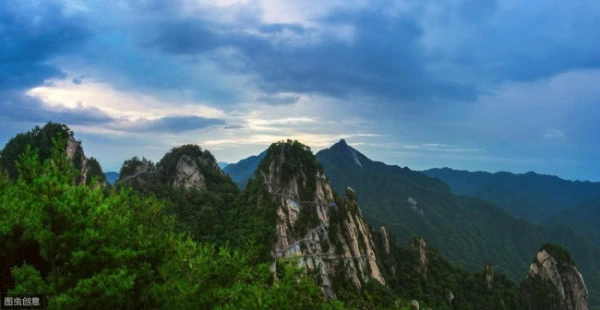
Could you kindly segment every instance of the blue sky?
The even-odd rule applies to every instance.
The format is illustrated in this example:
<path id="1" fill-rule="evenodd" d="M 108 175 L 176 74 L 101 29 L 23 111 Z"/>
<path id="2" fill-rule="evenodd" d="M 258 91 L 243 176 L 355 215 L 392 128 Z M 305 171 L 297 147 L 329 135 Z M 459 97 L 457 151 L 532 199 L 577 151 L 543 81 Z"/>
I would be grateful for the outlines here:
<path id="1" fill-rule="evenodd" d="M 118 170 L 122 161 L 135 155 L 158 160 L 170 147 L 193 142 L 213 152 L 219 161 L 233 162 L 264 150 L 271 142 L 288 138 L 299 139 L 317 151 L 343 138 L 372 159 L 417 169 L 448 166 L 457 169 L 518 172 L 535 171 L 571 179 L 600 181 L 600 18 L 600 1 L 526 1 L 506 0 L 392 1 L 142 0 L 131 1 L 69 0 L 5 0 L 0 3 L 0 145 L 16 134 L 48 121 L 67 123 L 82 141 L 87 155 L 97 157 L 106 170 Z"/>

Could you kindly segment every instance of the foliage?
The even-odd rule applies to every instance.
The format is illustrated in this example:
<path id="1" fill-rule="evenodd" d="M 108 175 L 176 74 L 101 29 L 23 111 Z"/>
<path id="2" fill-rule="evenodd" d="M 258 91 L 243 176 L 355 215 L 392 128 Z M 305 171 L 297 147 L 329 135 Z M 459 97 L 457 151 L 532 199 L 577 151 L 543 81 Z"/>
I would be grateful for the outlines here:
<path id="1" fill-rule="evenodd" d="M 564 305 L 560 301 L 560 296 L 558 290 L 549 281 L 545 281 L 538 275 L 536 276 L 528 276 L 523 282 L 520 287 L 522 299 L 527 308 L 531 310 L 557 310 L 564 309 Z"/>
<path id="2" fill-rule="evenodd" d="M 87 160 L 87 166 L 88 170 L 87 171 L 87 184 L 91 184 L 92 183 L 92 179 L 96 178 L 96 182 L 100 183 L 104 183 L 106 182 L 106 178 L 105 174 L 104 174 L 100 164 L 94 157 L 92 157 Z"/>
<path id="3" fill-rule="evenodd" d="M 362 217 L 357 201 L 366 193 L 366 210 L 377 219 L 409 214 L 402 228 L 387 226 L 390 231 L 406 233 L 397 237 L 390 233 L 391 251 L 385 252 L 382 235 L 372 230 L 377 260 L 387 286 L 362 278 L 360 290 L 345 278 L 344 268 L 337 268 L 332 281 L 339 301 L 327 301 L 314 280 L 315 273 L 298 267 L 298 262 L 274 262 L 271 255 L 277 220 L 277 205 L 258 173 L 276 163 L 285 183 L 297 178 L 302 199 L 313 199 L 316 188 L 316 174 L 324 172 L 308 148 L 294 140 L 272 145 L 246 189 L 240 192 L 228 176 L 222 174 L 211 154 L 197 146 L 189 145 L 173 149 L 157 164 L 135 157 L 125 162 L 121 170 L 122 176 L 134 174 L 141 165 L 147 167 L 153 176 L 130 189 L 123 185 L 108 192 L 97 185 L 99 178 L 89 177 L 102 170 L 95 159 L 88 160 L 89 184 L 76 184 L 77 166 L 65 157 L 65 140 L 59 137 L 49 140 L 53 146 L 47 159 L 26 144 L 14 164 L 15 176 L 9 178 L 0 168 L 0 258 L 1 286 L 13 293 L 42 293 L 49 297 L 49 309 L 113 308 L 220 309 L 327 309 L 358 308 L 362 309 L 407 308 L 410 300 L 417 299 L 423 308 L 448 309 L 522 309 L 521 298 L 527 302 L 541 298 L 543 291 L 521 290 L 521 296 L 515 283 L 501 273 L 509 269 L 504 261 L 497 268 L 492 289 L 488 288 L 485 271 L 469 271 L 461 266 L 452 264 L 435 248 L 427 248 L 427 272 L 421 265 L 419 253 L 414 249 L 396 246 L 396 238 L 403 239 L 417 231 L 434 232 L 435 241 L 443 244 L 442 251 L 457 247 L 473 258 L 461 260 L 471 269 L 485 259 L 504 251 L 520 265 L 521 251 L 529 256 L 531 245 L 550 235 L 565 242 L 574 239 L 569 230 L 559 229 L 548 232 L 524 222 L 517 222 L 497 208 L 480 200 L 453 196 L 444 184 L 409 170 L 399 168 L 389 171 L 359 156 L 364 170 L 373 169 L 374 174 L 365 174 L 356 169 L 328 164 L 333 172 L 357 188 L 357 192 L 347 191 L 344 199 L 334 196 L 338 207 L 330 213 L 329 235 L 333 241 L 342 229 L 344 217 Z M 185 155 L 195 159 L 205 178 L 207 190 L 188 190 L 173 188 L 172 183 L 179 158 Z M 318 222 L 316 212 L 303 212 L 297 222 L 296 233 L 303 234 Z M 402 202 L 409 195 L 417 198 L 431 222 L 425 221 Z M 562 262 L 573 262 L 565 249 L 552 245 L 543 245 Z M 394 188 L 400 202 L 396 208 L 409 211 L 394 213 L 385 205 L 396 200 L 385 192 Z M 584 266 L 592 265 L 596 258 L 592 252 L 589 257 L 577 261 Z M 456 222 L 455 226 L 435 227 L 442 219 Z M 535 279 L 527 279 L 521 287 L 538 286 Z M 382 194 L 376 209 L 373 193 Z M 360 236 L 359 246 L 366 246 L 365 236 Z M 15 154 L 14 141 L 7 154 Z M 484 229 L 478 221 L 490 220 Z M 335 242 L 336 253 L 341 253 L 340 245 Z M 347 163 L 360 168 L 351 158 Z"/>
<path id="4" fill-rule="evenodd" d="M 152 161 L 145 158 L 140 159 L 136 156 L 128 160 L 124 161 L 119 173 L 120 177 L 123 178 L 127 176 L 131 176 L 138 172 L 138 169 L 142 169 L 144 170 L 151 171 L 155 170 L 155 165 Z"/>
<path id="5" fill-rule="evenodd" d="M 563 247 L 557 244 L 547 243 L 541 247 L 539 251 L 543 251 L 544 250 L 550 254 L 557 262 L 559 266 L 569 265 L 576 266 L 575 261 L 571 257 L 569 252 Z M 534 257 L 534 263 L 536 260 Z"/>
<path id="6" fill-rule="evenodd" d="M 164 216 L 163 205 L 153 197 L 143 198 L 128 189 L 113 190 L 106 196 L 99 187 L 73 183 L 73 176 L 77 174 L 75 166 L 66 158 L 61 140 L 56 139 L 52 157 L 40 163 L 39 156 L 28 147 L 16 165 L 19 177 L 11 181 L 0 175 L 0 211 L 4 216 L 0 218 L 0 270 L 11 269 L 11 283 L 2 283 L 2 287 L 10 287 L 10 293 L 41 293 L 48 297 L 48 309 L 83 309 L 148 308 L 187 309 L 210 308 L 236 309 L 243 308 L 343 308 L 339 302 L 327 302 L 314 282 L 301 270 L 289 265 L 280 265 L 277 281 L 273 281 L 268 265 L 259 260 L 258 249 L 250 245 L 246 251 L 234 251 L 224 245 L 218 249 L 213 245 L 201 244 L 173 233 L 174 224 L 172 217 Z"/>
<path id="7" fill-rule="evenodd" d="M 16 179 L 18 175 L 16 164 L 19 157 L 25 150 L 28 146 L 37 150 L 40 163 L 51 157 L 52 147 L 53 149 L 52 139 L 59 137 L 64 141 L 63 145 L 66 145 L 66 139 L 74 134 L 66 125 L 50 122 L 41 128 L 37 126 L 29 132 L 21 133 L 10 139 L 0 153 L 0 170 L 5 170 L 10 179 Z"/>
<path id="8" fill-rule="evenodd" d="M 323 168 L 316 160 L 309 147 L 296 140 L 287 140 L 274 143 L 269 147 L 265 156 L 258 166 L 257 172 L 269 172 L 269 166 L 272 162 L 276 167 L 281 167 L 279 172 L 281 185 L 286 187 L 294 177 L 298 178 L 297 181 L 300 199 L 304 201 L 313 199 L 316 188 L 316 174 L 323 174 Z"/>
<path id="9" fill-rule="evenodd" d="M 584 182 L 563 180 L 555 176 L 541 175 L 531 172 L 524 174 L 514 174 L 506 172 L 493 173 L 460 171 L 447 168 L 423 171 L 427 175 L 438 178 L 449 185 L 455 194 L 478 197 L 494 203 L 509 212 L 516 217 L 521 217 L 535 223 L 540 223 L 548 216 L 566 209 L 570 209 L 597 196 L 600 191 L 600 183 L 594 182 Z M 578 229 L 574 225 L 572 229 Z"/>
<path id="10" fill-rule="evenodd" d="M 131 187 L 141 194 L 156 197 L 165 203 L 165 212 L 176 216 L 176 226 L 178 231 L 191 233 L 196 241 L 224 243 L 227 239 L 230 209 L 232 209 L 239 191 L 231 179 L 220 171 L 213 156 L 207 151 L 196 145 L 186 145 L 171 149 L 156 165 L 144 158 L 140 160 L 137 156 L 125 161 L 121 169 L 121 178 L 117 185 Z M 176 188 L 172 186 L 176 174 L 178 162 L 183 155 L 194 159 L 204 177 L 207 189 L 188 189 Z M 137 171 L 146 171 L 149 175 L 144 182 L 138 182 L 134 179 L 128 180 L 128 176 L 136 175 Z"/>
<path id="11" fill-rule="evenodd" d="M 164 284 L 155 285 L 152 290 L 161 299 L 163 308 L 172 308 L 172 305 L 178 305 L 177 309 L 206 309 L 210 308 L 221 309 L 296 309 L 341 308 L 341 304 L 337 302 L 327 302 L 322 293 L 311 278 L 306 275 L 304 270 L 294 267 L 292 263 L 278 263 L 276 277 L 270 271 L 268 263 L 261 263 L 257 249 L 250 245 L 243 251 L 232 251 L 229 247 L 225 246 L 218 249 L 211 245 L 197 245 L 189 239 L 186 243 L 180 244 L 174 257 L 160 269 L 160 273 L 166 280 Z M 207 276 L 210 276 L 209 281 L 197 281 Z"/>

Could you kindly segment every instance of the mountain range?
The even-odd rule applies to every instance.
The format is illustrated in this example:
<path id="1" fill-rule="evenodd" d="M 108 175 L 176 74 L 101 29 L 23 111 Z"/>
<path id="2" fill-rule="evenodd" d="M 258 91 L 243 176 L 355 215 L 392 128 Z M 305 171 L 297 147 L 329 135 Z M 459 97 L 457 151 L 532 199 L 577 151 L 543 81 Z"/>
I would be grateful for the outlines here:
<path id="1" fill-rule="evenodd" d="M 509 211 L 493 203 L 477 197 L 457 196 L 449 186 L 438 178 L 432 177 L 420 172 L 371 160 L 342 140 L 329 148 L 322 150 L 315 155 L 337 193 L 350 186 L 355 190 L 358 202 L 368 223 L 374 226 L 384 226 L 396 236 L 398 244 L 407 244 L 413 236 L 423 236 L 453 262 L 475 271 L 487 262 L 493 261 L 496 269 L 507 274 L 517 282 L 529 268 L 530 257 L 524 253 L 531 253 L 542 243 L 553 242 L 563 245 L 570 251 L 586 277 L 592 302 L 597 304 L 600 300 L 600 248 L 590 239 L 579 234 L 567 226 L 543 227 L 521 218 L 517 218 Z M 571 193 L 586 193 L 594 188 L 594 183 L 564 181 Z M 230 169 L 230 174 L 235 182 L 250 178 L 252 174 L 246 174 Z M 559 203 L 555 202 L 553 210 L 560 210 L 569 199 L 561 198 Z M 548 184 L 559 186 L 564 183 L 558 178 L 550 177 Z M 465 191 L 476 186 L 465 181 L 461 190 Z M 579 189 L 576 185 L 582 185 L 584 189 Z M 245 171 L 253 170 L 246 166 Z"/>
<path id="2" fill-rule="evenodd" d="M 29 291 L 45 292 L 53 308 L 81 308 L 81 299 L 115 308 L 115 297 L 135 308 L 210 308 L 214 307 L 237 308 L 391 308 L 480 309 L 589 309 L 598 309 L 599 249 L 593 242 L 563 225 L 549 229 L 515 217 L 494 204 L 475 197 L 456 196 L 444 182 L 417 171 L 370 160 L 343 140 L 314 155 L 309 147 L 293 140 L 274 142 L 264 153 L 233 167 L 242 169 L 235 180 L 221 169 L 212 153 L 193 144 L 174 147 L 157 163 L 137 156 L 124 161 L 114 186 L 106 181 L 98 162 L 87 156 L 66 125 L 52 124 L 12 138 L 0 153 L 0 213 L 0 240 L 13 240 L 0 243 L 1 294 Z M 123 289 L 90 286 L 89 281 L 119 283 Z M 582 205 L 581 209 L 593 213 L 593 205 Z"/>
<path id="3" fill-rule="evenodd" d="M 253 175 L 260 162 L 266 155 L 266 151 L 262 151 L 259 155 L 254 155 L 244 159 L 240 160 L 239 162 L 230 164 L 223 168 L 222 168 L 224 172 L 231 176 L 232 178 L 240 188 L 245 188 L 248 181 Z"/>
<path id="4" fill-rule="evenodd" d="M 594 182 L 568 181 L 555 176 L 543 175 L 532 172 L 521 174 L 516 174 L 505 172 L 490 173 L 486 172 L 472 172 L 455 170 L 448 168 L 424 170 L 425 175 L 437 178 L 449 185 L 454 194 L 459 195 L 478 197 L 494 203 L 506 210 L 516 217 L 520 217 L 535 223 L 541 223 L 547 218 L 559 212 L 565 211 L 590 202 L 600 197 L 600 182 Z"/>

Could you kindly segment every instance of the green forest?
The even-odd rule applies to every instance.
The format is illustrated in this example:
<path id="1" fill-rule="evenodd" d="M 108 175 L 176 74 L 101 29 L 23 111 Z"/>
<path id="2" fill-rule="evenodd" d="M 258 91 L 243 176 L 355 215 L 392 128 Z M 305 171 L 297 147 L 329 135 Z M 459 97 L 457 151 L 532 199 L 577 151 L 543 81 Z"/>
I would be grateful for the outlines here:
<path id="1" fill-rule="evenodd" d="M 172 149 L 156 164 L 146 159 L 133 158 L 125 161 L 121 170 L 121 180 L 112 187 L 107 184 L 97 161 L 88 159 L 83 170 L 81 142 L 71 159 L 66 151 L 72 132 L 64 125 L 50 123 L 43 127 L 16 136 L 2 149 L 0 176 L 0 248 L 1 294 L 44 294 L 47 309 L 410 309 L 412 300 L 418 302 L 423 309 L 525 309 L 524 302 L 536 304 L 553 293 L 551 286 L 547 295 L 522 298 L 523 289 L 534 291 L 545 283 L 525 282 L 521 288 L 506 275 L 493 272 L 493 263 L 482 266 L 480 272 L 472 272 L 452 264 L 437 250 L 413 235 L 406 247 L 396 246 L 396 237 L 390 236 L 391 249 L 386 250 L 386 243 L 380 231 L 369 227 L 375 241 L 379 266 L 386 281 L 386 286 L 371 280 L 358 289 L 340 274 L 332 279 L 337 299 L 326 299 L 314 273 L 296 260 L 277 260 L 272 257 L 277 206 L 258 174 L 248 182 L 246 189 L 239 190 L 229 176 L 214 168 L 216 161 L 210 152 L 195 145 L 186 145 Z M 284 147 L 287 161 L 283 163 L 285 179 L 301 174 L 303 200 L 315 196 L 315 173 L 324 171 L 307 147 L 295 140 L 271 145 L 260 165 L 266 167 L 278 158 L 276 151 Z M 206 190 L 173 188 L 173 169 L 183 155 L 194 157 L 203 172 Z M 339 208 L 332 212 L 332 218 L 359 210 L 336 196 Z M 567 251 L 558 246 L 547 247 L 560 257 L 561 264 L 574 264 Z M 124 176 L 138 172 L 141 165 L 148 176 L 143 183 L 127 181 Z M 82 182 L 82 170 L 87 172 L 86 182 Z"/>

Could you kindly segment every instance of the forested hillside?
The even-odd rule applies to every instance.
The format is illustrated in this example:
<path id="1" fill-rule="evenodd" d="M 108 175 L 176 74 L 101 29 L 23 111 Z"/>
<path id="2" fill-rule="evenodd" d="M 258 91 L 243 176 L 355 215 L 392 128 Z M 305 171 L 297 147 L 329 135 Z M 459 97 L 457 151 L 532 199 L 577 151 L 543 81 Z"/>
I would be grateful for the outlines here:
<path id="1" fill-rule="evenodd" d="M 258 155 L 253 156 L 243 159 L 236 163 L 230 164 L 223 168 L 223 170 L 226 174 L 230 175 L 233 180 L 235 180 L 236 184 L 241 188 L 245 188 L 248 181 L 253 175 L 255 170 L 260 162 L 266 154 L 266 150 Z"/>
<path id="2" fill-rule="evenodd" d="M 296 141 L 281 141 L 270 146 L 244 191 L 237 189 L 231 178 L 222 172 L 212 154 L 196 145 L 185 145 L 173 148 L 156 164 L 144 158 L 135 157 L 125 161 L 115 187 L 96 177 L 81 179 L 86 166 L 80 166 L 69 154 L 74 135 L 62 124 L 68 135 L 47 132 L 54 123 L 22 135 L 49 137 L 38 144 L 26 143 L 21 153 L 14 151 L 14 142 L 8 143 L 1 153 L 14 155 L 16 160 L 0 167 L 0 261 L 2 294 L 44 294 L 47 309 L 138 309 L 142 308 L 187 309 L 310 309 L 375 308 L 408 309 L 414 305 L 439 309 L 521 309 L 525 303 L 539 305 L 538 299 L 523 299 L 523 290 L 494 262 L 481 263 L 473 272 L 451 263 L 425 239 L 403 231 L 395 237 L 393 225 L 371 227 L 362 220 L 371 211 L 362 206 L 359 190 L 343 189 L 343 198 L 331 190 L 326 167 L 321 166 L 309 148 Z M 577 288 L 577 303 L 587 305 L 587 292 L 583 283 L 569 280 L 578 271 L 569 258 L 571 274 L 563 274 L 565 284 Z M 428 203 L 409 209 L 420 216 L 429 216 Z M 442 182 L 434 182 L 430 193 L 449 191 Z M 550 253 L 560 261 L 567 252 L 558 247 Z M 467 208 L 475 210 L 483 204 L 478 201 L 463 201 Z M 549 285 L 540 281 L 527 284 L 528 291 Z M 366 163 L 362 157 L 351 157 L 352 162 L 363 168 Z M 557 298 L 555 304 L 573 303 L 572 298 Z M 527 246 L 506 248 L 516 252 L 528 249 Z M 450 235 L 464 241 L 458 232 L 449 229 Z M 522 255 L 530 257 L 539 246 Z M 554 288 L 550 287 L 546 296 L 554 296 Z M 494 208 L 482 208 L 478 213 L 485 213 Z M 564 238 L 569 238 L 568 232 L 560 231 Z M 417 191 L 413 199 L 422 200 Z M 23 139 L 19 134 L 13 141 Z"/>
<path id="3" fill-rule="evenodd" d="M 494 262 L 496 270 L 506 273 L 515 281 L 520 281 L 529 268 L 530 256 L 542 243 L 553 242 L 563 245 L 571 252 L 585 276 L 593 305 L 600 305 L 600 248 L 590 240 L 563 226 L 550 229 L 544 228 L 521 219 L 516 219 L 506 211 L 492 203 L 476 198 L 454 196 L 447 185 L 439 180 L 409 169 L 373 161 L 349 146 L 343 140 L 328 149 L 323 150 L 316 154 L 317 159 L 323 166 L 335 189 L 339 190 L 351 185 L 355 190 L 360 204 L 368 221 L 373 225 L 383 225 L 396 235 L 400 244 L 406 244 L 412 236 L 424 236 L 453 262 L 460 264 L 471 270 L 477 270 L 488 261 Z"/>
<path id="4" fill-rule="evenodd" d="M 437 178 L 449 185 L 455 195 L 463 195 L 477 197 L 492 202 L 506 210 L 513 215 L 535 223 L 540 223 L 550 216 L 563 211 L 572 209 L 600 196 L 600 183 L 594 182 L 568 181 L 555 176 L 542 175 L 531 172 L 524 174 L 516 174 L 505 172 L 490 173 L 486 172 L 472 172 L 455 170 L 446 168 L 422 171 L 427 175 Z M 577 230 L 577 225 L 571 227 Z"/>

